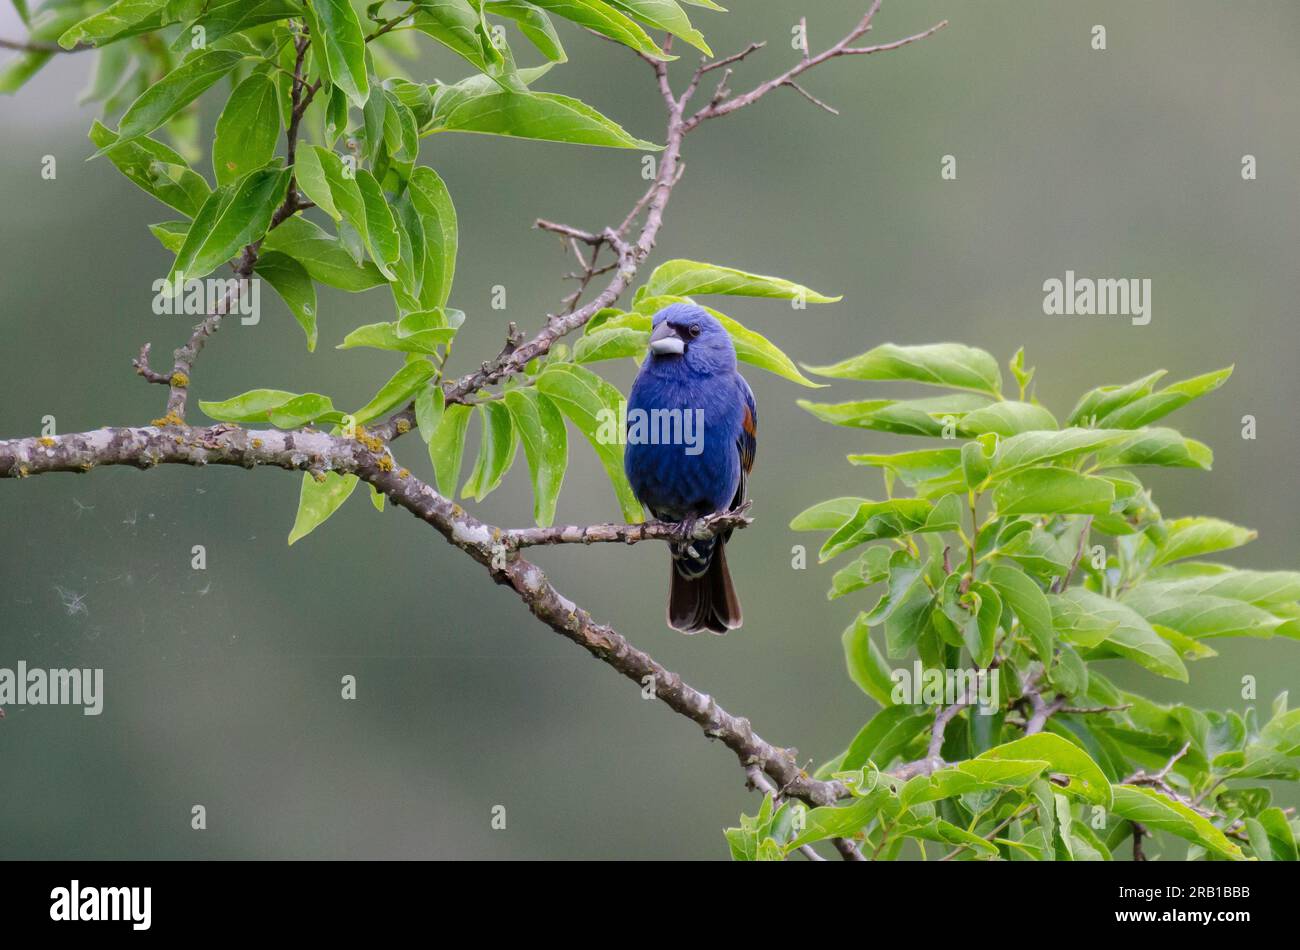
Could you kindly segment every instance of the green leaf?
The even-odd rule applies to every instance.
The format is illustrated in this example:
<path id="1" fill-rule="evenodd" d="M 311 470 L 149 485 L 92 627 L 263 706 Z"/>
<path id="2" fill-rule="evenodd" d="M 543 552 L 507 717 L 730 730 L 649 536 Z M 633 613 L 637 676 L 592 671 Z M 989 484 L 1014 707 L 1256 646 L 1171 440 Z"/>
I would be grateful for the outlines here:
<path id="1" fill-rule="evenodd" d="M 431 125 L 424 134 L 440 132 L 468 132 L 536 140 L 619 148 L 657 150 L 662 147 L 629 135 L 622 127 L 579 100 L 553 93 L 488 91 L 470 94 L 447 95 L 450 87 L 441 87 L 435 95 L 435 111 Z"/>
<path id="2" fill-rule="evenodd" d="M 973 436 L 991 433 L 1007 437 L 1034 430 L 1057 430 L 1059 426 L 1053 415 L 1042 406 L 1018 401 L 1000 401 L 972 412 L 963 417 L 961 424 L 962 431 Z"/>
<path id="3" fill-rule="evenodd" d="M 557 500 L 568 463 L 567 432 L 562 415 L 550 399 L 530 387 L 506 391 L 503 401 L 512 418 L 527 460 L 533 484 L 535 523 L 541 527 L 549 526 L 554 520 Z"/>
<path id="4" fill-rule="evenodd" d="M 148 225 L 150 231 L 164 248 L 175 254 L 179 251 L 184 242 L 191 222 L 185 221 L 171 221 Z"/>
<path id="5" fill-rule="evenodd" d="M 190 27 L 181 31 L 173 42 L 172 49 L 178 51 L 187 48 L 193 39 L 193 25 L 201 24 L 206 32 L 206 40 L 209 47 L 224 38 L 258 26 L 302 15 L 302 8 L 289 0 L 223 0 L 212 0 Z M 182 11 L 181 19 L 188 18 L 188 11 Z M 200 6 L 197 2 L 190 6 Z"/>
<path id="6" fill-rule="evenodd" d="M 583 336 L 574 344 L 573 357 L 575 363 L 587 363 L 620 358 L 639 358 L 645 351 L 649 336 L 648 332 L 625 327 L 604 327 Z"/>
<path id="7" fill-rule="evenodd" d="M 814 382 L 802 374 L 792 360 L 783 352 L 763 336 L 745 327 L 738 322 L 716 311 L 705 308 L 710 313 L 715 316 L 731 336 L 739 360 L 771 372 L 788 380 L 810 388 L 819 388 L 825 385 Z"/>
<path id="8" fill-rule="evenodd" d="M 20 89 L 54 57 L 54 52 L 43 50 L 34 50 L 25 52 L 0 67 L 0 94 L 13 94 Z"/>
<path id="9" fill-rule="evenodd" d="M 995 655 L 997 629 L 1002 615 L 1001 599 L 993 587 L 977 580 L 971 584 L 967 596 L 973 599 L 974 607 L 962 628 L 963 642 L 976 666 L 987 669 Z"/>
<path id="10" fill-rule="evenodd" d="M 916 587 L 913 596 L 898 607 L 885 622 L 884 626 L 887 652 L 889 656 L 899 658 L 905 656 L 931 628 L 931 617 L 935 603 L 935 598 L 924 586 Z"/>
<path id="11" fill-rule="evenodd" d="M 219 266 L 235 257 L 242 248 L 259 240 L 266 234 L 275 210 L 283 200 L 291 174 L 288 169 L 266 168 L 249 174 L 237 184 L 219 189 L 210 196 L 197 214 L 167 278 L 172 283 L 183 273 L 185 280 L 202 278 Z"/>
<path id="12" fill-rule="evenodd" d="M 710 57 L 712 52 L 701 33 L 692 26 L 687 15 L 675 0 L 609 0 L 611 5 L 629 14 L 651 27 L 675 35 Z"/>
<path id="13" fill-rule="evenodd" d="M 922 585 L 923 565 L 907 551 L 897 550 L 890 557 L 888 571 L 888 582 L 886 591 L 865 618 L 865 622 L 870 626 L 882 624 Z"/>
<path id="14" fill-rule="evenodd" d="M 877 787 L 863 797 L 857 798 L 846 805 L 822 806 L 809 810 L 805 818 L 804 830 L 787 844 L 787 850 L 792 850 L 802 845 L 834 837 L 852 836 L 876 816 L 892 797 L 884 787 Z"/>
<path id="15" fill-rule="evenodd" d="M 863 504 L 872 504 L 867 499 L 852 497 L 841 497 L 817 503 L 795 516 L 789 524 L 790 530 L 803 531 L 834 531 L 855 515 Z"/>
<path id="16" fill-rule="evenodd" d="M 1222 832 L 1205 818 L 1181 803 L 1168 798 L 1152 789 L 1129 785 L 1114 785 L 1113 790 L 1114 798 L 1112 810 L 1116 815 L 1158 830 L 1169 832 L 1231 859 L 1245 858 L 1239 846 L 1230 841 Z"/>
<path id="17" fill-rule="evenodd" d="M 1103 771 L 1083 749 L 1062 737 L 1050 732 L 1042 732 L 1008 742 L 988 750 L 976 757 L 975 761 L 996 760 L 1044 761 L 1051 772 L 1066 776 L 1070 780 L 1064 791 L 1087 801 L 1107 807 L 1112 806 L 1112 788 Z"/>
<path id="18" fill-rule="evenodd" d="M 1137 429 L 1180 408 L 1195 399 L 1219 388 L 1232 375 L 1232 366 L 1175 383 L 1159 391 L 1142 396 L 1109 412 L 1098 420 L 1098 426 L 1110 428 Z"/>
<path id="19" fill-rule="evenodd" d="M 520 31 L 546 58 L 555 63 L 567 62 L 567 56 L 550 19 L 544 12 L 534 5 L 523 0 L 491 0 L 483 5 L 486 12 L 513 20 Z"/>
<path id="20" fill-rule="evenodd" d="M 318 482 L 311 473 L 304 473 L 295 522 L 287 540 L 290 545 L 309 534 L 332 515 L 348 498 L 359 482 L 356 475 L 340 475 L 334 472 L 325 472 L 323 481 Z"/>
<path id="21" fill-rule="evenodd" d="M 313 280 L 350 292 L 357 292 L 387 283 L 385 278 L 374 264 L 369 262 L 358 264 L 337 239 L 312 222 L 298 216 L 292 216 L 268 233 L 263 245 L 264 250 L 281 252 L 301 263 Z"/>
<path id="22" fill-rule="evenodd" d="M 1078 647 L 1089 648 L 1102 643 L 1115 631 L 1124 617 L 1114 615 L 1107 609 L 1100 613 L 1094 613 L 1091 608 L 1091 597 L 1076 597 L 1072 588 L 1068 596 L 1053 594 L 1046 595 L 1051 609 L 1054 629 L 1061 634 L 1062 639 Z"/>
<path id="23" fill-rule="evenodd" d="M 1284 620 L 1263 609 L 1240 601 L 1204 594 L 1190 594 L 1184 591 L 1172 591 L 1153 585 L 1142 584 L 1126 593 L 1121 601 L 1136 611 L 1151 623 L 1165 626 L 1193 639 L 1236 636 L 1271 637 Z"/>
<path id="24" fill-rule="evenodd" d="M 933 509 L 929 502 L 919 499 L 891 499 L 878 502 L 870 501 L 862 503 L 849 520 L 840 525 L 822 547 L 819 553 L 819 562 L 825 562 L 860 544 L 875 540 L 897 537 L 920 530 L 925 524 Z"/>
<path id="25" fill-rule="evenodd" d="M 1082 475 L 1069 469 L 1049 468 L 1036 468 L 1016 472 L 999 483 L 994 490 L 993 499 L 999 516 L 1026 514 L 1064 514 L 1071 513 L 1101 515 L 1109 512 L 1115 496 L 1114 486 L 1105 479 Z"/>
<path id="26" fill-rule="evenodd" d="M 472 407 L 460 403 L 446 406 L 428 444 L 429 453 L 435 472 L 435 477 L 439 492 L 449 498 L 454 496 L 461 467 L 467 427 L 471 416 Z"/>
<path id="27" fill-rule="evenodd" d="M 1054 654 L 1055 633 L 1052 609 L 1046 595 L 1036 583 L 1020 570 L 999 563 L 991 568 L 988 575 L 989 582 L 1000 594 L 1004 605 L 1009 606 L 1018 619 L 1022 628 L 1033 644 L 1037 654 L 1046 664 L 1050 664 Z M 1004 626 L 1010 627 L 1009 622 L 1004 618 Z"/>
<path id="28" fill-rule="evenodd" d="M 806 400 L 797 400 L 797 405 L 824 421 L 832 424 L 900 434 L 942 437 L 946 426 L 951 423 L 954 434 L 961 417 L 988 404 L 987 397 L 966 393 L 959 393 L 940 397 L 902 401 L 885 399 L 857 401 L 837 404 L 816 403 Z"/>
<path id="29" fill-rule="evenodd" d="M 388 105 L 383 131 L 385 144 L 393 158 L 405 162 L 414 162 L 418 154 L 419 145 L 417 123 L 413 113 L 393 91 L 384 90 Z"/>
<path id="30" fill-rule="evenodd" d="M 405 316 L 398 321 L 365 325 L 350 332 L 336 349 L 348 349 L 358 347 L 368 347 L 392 351 L 432 355 L 438 352 L 438 347 L 451 341 L 456 333 L 455 329 L 448 326 L 440 311 L 418 311 Z"/>
<path id="31" fill-rule="evenodd" d="M 832 579 L 832 586 L 827 595 L 828 599 L 835 599 L 884 580 L 889 576 L 891 549 L 883 545 L 877 545 L 870 548 L 847 566 L 836 572 Z"/>
<path id="32" fill-rule="evenodd" d="M 190 169 L 182 156 L 160 142 L 144 137 L 116 146 L 119 136 L 95 120 L 88 136 L 91 140 L 128 179 L 149 194 L 191 218 L 196 215 L 211 192 L 203 177 Z"/>
<path id="33" fill-rule="evenodd" d="M 493 401 L 477 406 L 482 432 L 480 448 L 474 468 L 461 493 L 462 497 L 472 497 L 479 502 L 498 486 L 513 462 L 517 449 L 517 438 L 510 413 L 501 401 Z"/>
<path id="34" fill-rule="evenodd" d="M 1149 622 L 1129 606 L 1083 588 L 1071 588 L 1060 595 L 1059 600 L 1071 602 L 1079 614 L 1090 616 L 1093 630 L 1100 623 L 1114 623 L 1113 628 L 1102 644 L 1108 651 L 1127 658 L 1160 675 L 1186 682 L 1188 678 L 1187 670 L 1177 652 L 1153 630 Z M 1067 640 L 1073 639 L 1057 622 L 1057 628 Z"/>
<path id="35" fill-rule="evenodd" d="M 278 251 L 267 251 L 259 255 L 254 270 L 262 278 L 281 296 L 306 335 L 308 352 L 314 352 L 317 340 L 317 329 L 316 324 L 317 302 L 315 286 L 305 267 L 288 255 Z"/>
<path id="36" fill-rule="evenodd" d="M 256 389 L 224 401 L 199 401 L 199 408 L 205 415 L 217 421 L 244 423 L 254 423 L 269 422 L 268 411 L 284 404 L 297 397 L 298 394 L 279 390 Z"/>
<path id="37" fill-rule="evenodd" d="M 364 204 L 365 229 L 357 228 L 361 232 L 373 259 L 381 272 L 392 279 L 395 273 L 392 266 L 398 262 L 400 251 L 400 239 L 396 221 L 379 184 L 372 173 L 365 169 L 357 169 L 355 173 L 355 183 Z"/>
<path id="38" fill-rule="evenodd" d="M 613 487 L 625 519 L 632 524 L 644 520 L 644 514 L 627 481 L 623 466 L 624 447 L 618 429 L 619 407 L 623 400 L 618 390 L 609 383 L 582 367 L 564 363 L 550 363 L 538 377 L 537 388 L 554 401 L 558 408 L 577 426 L 592 446 L 604 467 Z"/>
<path id="39" fill-rule="evenodd" d="M 1190 517 L 1167 522 L 1167 536 L 1157 551 L 1151 566 L 1156 567 L 1186 558 L 1200 556 L 1241 546 L 1257 538 L 1257 532 L 1218 519 L 1206 517 Z"/>
<path id="40" fill-rule="evenodd" d="M 798 300 L 815 303 L 832 303 L 841 300 L 840 296 L 829 297 L 809 288 L 781 278 L 753 274 L 727 267 L 676 258 L 661 264 L 652 273 L 643 287 L 638 290 L 634 299 L 638 302 L 646 298 L 670 296 L 682 297 L 711 294 Z"/>
<path id="41" fill-rule="evenodd" d="M 1300 860 L 1294 832 L 1289 823 L 1285 812 L 1280 807 L 1270 807 L 1261 811 L 1257 819 L 1269 842 L 1270 851 L 1274 860 L 1295 861 Z"/>
<path id="42" fill-rule="evenodd" d="M 978 392 L 1000 398 L 1001 388 L 1001 372 L 996 360 L 985 351 L 955 343 L 902 346 L 886 343 L 858 356 L 827 366 L 805 366 L 810 371 L 827 377 L 866 380 L 905 380 Z"/>
<path id="43" fill-rule="evenodd" d="M 1185 562 L 1174 567 L 1168 567 L 1150 573 L 1141 588 L 1155 590 L 1174 595 L 1209 595 L 1237 600 L 1268 608 L 1300 600 L 1300 571 L 1269 571 L 1237 570 L 1222 566 Z M 1196 569 L 1197 573 L 1176 573 Z M 1208 571 L 1200 572 L 1204 568 L 1215 568 Z"/>
<path id="44" fill-rule="evenodd" d="M 331 176 L 325 171 L 327 162 L 333 168 L 331 158 L 338 159 L 331 150 L 316 146 L 300 143 L 296 151 L 294 170 L 297 186 L 307 197 L 336 222 L 342 219 L 342 214 L 334 203 Z"/>
<path id="45" fill-rule="evenodd" d="M 1123 430 L 1111 430 L 1068 428 L 1060 431 L 1036 431 L 1024 433 L 1000 440 L 992 465 L 992 474 L 995 479 L 1017 471 L 1050 462 L 1066 464 L 1086 455 L 1129 440 L 1133 434 Z"/>
<path id="46" fill-rule="evenodd" d="M 996 857 L 999 853 L 996 846 L 978 835 L 943 819 L 931 818 L 918 825 L 901 827 L 899 834 L 918 837 L 950 845 L 967 846 L 990 857 Z"/>
<path id="47" fill-rule="evenodd" d="M 454 276 L 458 243 L 457 216 L 447 188 L 443 181 L 430 167 L 418 166 L 413 170 L 409 183 L 409 192 L 412 204 L 423 227 L 425 251 L 420 297 L 421 306 L 429 308 L 446 306 Z"/>
<path id="48" fill-rule="evenodd" d="M 530 0 L 533 4 L 648 56 L 662 60 L 669 59 L 638 24 L 602 0 Z"/>
<path id="49" fill-rule="evenodd" d="M 317 195 L 325 200 L 324 210 L 353 227 L 370 252 L 370 256 L 384 276 L 392 280 L 395 275 L 391 265 L 399 256 L 400 242 L 395 219 L 374 176 L 364 169 L 351 170 L 336 153 L 315 145 L 302 150 L 307 176 L 301 183 L 304 191 L 314 202 Z"/>
<path id="50" fill-rule="evenodd" d="M 410 401 L 437 372 L 436 367 L 429 360 L 417 358 L 405 365 L 395 373 L 366 405 L 351 414 L 356 424 L 363 424 L 399 407 Z"/>
<path id="51" fill-rule="evenodd" d="M 445 410 L 445 395 L 441 386 L 434 384 L 419 392 L 414 402 L 415 414 L 418 428 L 422 439 L 427 443 L 431 441 L 437 429 Z"/>
<path id="52" fill-rule="evenodd" d="M 280 132 L 280 112 L 276 84 L 265 73 L 253 73 L 236 87 L 216 123 L 212 152 L 213 167 L 218 185 L 222 186 L 235 182 L 246 174 L 267 164 L 273 158 Z"/>
<path id="53" fill-rule="evenodd" d="M 370 93 L 365 61 L 365 42 L 359 19 L 348 0 L 313 0 L 313 8 L 322 36 L 325 61 L 332 83 L 343 90 L 352 104 L 359 108 L 366 104 Z"/>
<path id="54" fill-rule="evenodd" d="M 61 34 L 57 44 L 67 51 L 78 45 L 97 45 L 102 41 L 125 31 L 161 10 L 168 0 L 118 0 L 105 9 L 79 22 Z"/>
<path id="55" fill-rule="evenodd" d="M 900 793 L 900 804 L 909 808 L 917 804 L 985 791 L 1021 788 L 1030 784 L 1049 766 L 1044 760 L 1023 760 L 970 759 L 933 772 L 926 781 L 909 781 Z"/>
<path id="56" fill-rule="evenodd" d="M 961 464 L 961 449 L 927 449 L 893 454 L 850 454 L 847 459 L 854 465 L 867 465 L 883 468 L 893 473 L 909 487 L 914 487 L 922 482 L 949 474 Z"/>
<path id="57" fill-rule="evenodd" d="M 1099 454 L 1098 463 L 1100 467 L 1129 467 L 1149 465 L 1210 469 L 1213 461 L 1213 454 L 1209 447 L 1193 439 L 1185 438 L 1175 430 L 1164 428 L 1145 428 L 1136 432 L 1131 439 Z"/>
<path id="58" fill-rule="evenodd" d="M 117 142 L 122 143 L 145 136 L 163 124 L 235 67 L 243 59 L 243 54 L 235 51 L 208 49 L 196 53 L 157 82 L 152 84 L 128 107 L 119 124 Z M 101 147 L 97 155 L 105 153 L 106 149 Z"/>
<path id="59" fill-rule="evenodd" d="M 916 712 L 919 707 L 904 705 L 889 705 L 889 696 L 892 685 L 886 674 L 883 687 L 885 699 L 881 701 L 884 708 L 861 729 L 842 757 L 838 771 L 851 771 L 859 769 L 872 760 L 878 767 L 887 767 L 892 759 L 924 729 L 928 729 L 934 718 L 928 711 Z"/>
<path id="60" fill-rule="evenodd" d="M 269 422 L 279 428 L 286 429 L 294 429 L 323 418 L 333 419 L 342 416 L 334 408 L 330 399 L 320 394 L 308 393 L 296 397 L 267 411 L 267 417 Z"/>
<path id="61" fill-rule="evenodd" d="M 1113 411 L 1151 392 L 1153 385 L 1167 373 L 1163 370 L 1159 370 L 1147 376 L 1128 384 L 1120 386 L 1102 386 L 1085 393 L 1068 418 L 1068 425 L 1075 426 L 1095 427 L 1098 420 Z"/>

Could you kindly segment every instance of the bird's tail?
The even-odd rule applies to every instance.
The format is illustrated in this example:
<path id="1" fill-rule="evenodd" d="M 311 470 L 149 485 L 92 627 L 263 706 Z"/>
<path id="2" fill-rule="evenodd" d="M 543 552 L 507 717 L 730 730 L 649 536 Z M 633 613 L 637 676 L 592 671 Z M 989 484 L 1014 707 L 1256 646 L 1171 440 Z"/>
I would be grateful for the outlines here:
<path id="1" fill-rule="evenodd" d="M 716 538 L 705 564 L 698 563 L 705 558 L 674 557 L 671 574 L 668 610 L 668 625 L 682 633 L 691 634 L 706 630 L 719 635 L 741 626 L 742 621 L 741 608 L 730 577 L 725 556 L 725 544 L 722 538 Z M 702 546 L 700 542 L 695 542 L 696 551 Z"/>

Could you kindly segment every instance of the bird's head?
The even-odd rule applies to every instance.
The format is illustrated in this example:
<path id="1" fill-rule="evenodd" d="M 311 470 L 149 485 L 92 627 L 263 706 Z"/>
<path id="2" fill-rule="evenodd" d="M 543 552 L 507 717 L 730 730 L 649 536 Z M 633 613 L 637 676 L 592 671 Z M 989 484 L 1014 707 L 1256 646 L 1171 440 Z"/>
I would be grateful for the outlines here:
<path id="1" fill-rule="evenodd" d="M 690 303 L 674 303 L 659 311 L 653 318 L 648 357 L 652 364 L 663 368 L 680 367 L 703 374 L 712 374 L 736 369 L 735 349 L 729 334 L 717 319 L 701 307 Z"/>

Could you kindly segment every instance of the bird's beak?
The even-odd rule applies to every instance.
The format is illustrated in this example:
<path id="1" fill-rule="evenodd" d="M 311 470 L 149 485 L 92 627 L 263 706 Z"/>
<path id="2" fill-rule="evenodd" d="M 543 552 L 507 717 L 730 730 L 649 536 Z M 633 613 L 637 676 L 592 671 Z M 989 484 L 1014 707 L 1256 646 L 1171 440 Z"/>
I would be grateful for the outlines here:
<path id="1" fill-rule="evenodd" d="M 684 353 L 685 343 L 675 332 L 671 325 L 665 320 L 652 334 L 649 341 L 649 350 L 656 355 L 680 355 Z"/>

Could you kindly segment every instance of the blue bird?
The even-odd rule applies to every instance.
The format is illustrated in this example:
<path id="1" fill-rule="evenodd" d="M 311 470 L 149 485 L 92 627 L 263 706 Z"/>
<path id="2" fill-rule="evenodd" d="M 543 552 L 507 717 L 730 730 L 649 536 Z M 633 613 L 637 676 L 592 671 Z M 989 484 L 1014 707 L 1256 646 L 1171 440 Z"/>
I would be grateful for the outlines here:
<path id="1" fill-rule="evenodd" d="M 625 471 L 635 495 L 658 520 L 689 523 L 706 515 L 742 504 L 755 453 L 757 416 L 753 392 L 738 371 L 734 345 L 722 324 L 700 306 L 678 302 L 662 309 L 653 319 L 648 354 L 634 382 L 629 399 Z M 725 560 L 725 545 L 731 531 L 711 539 L 670 542 L 672 567 L 667 615 L 669 626 L 687 634 L 707 630 L 718 634 L 741 626 L 742 615 Z"/>

